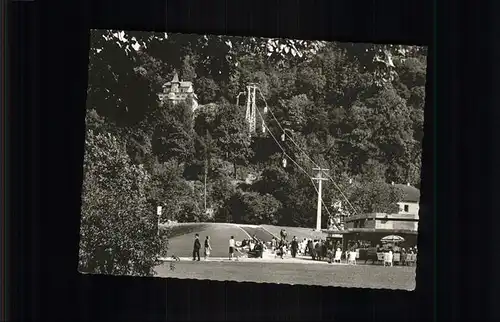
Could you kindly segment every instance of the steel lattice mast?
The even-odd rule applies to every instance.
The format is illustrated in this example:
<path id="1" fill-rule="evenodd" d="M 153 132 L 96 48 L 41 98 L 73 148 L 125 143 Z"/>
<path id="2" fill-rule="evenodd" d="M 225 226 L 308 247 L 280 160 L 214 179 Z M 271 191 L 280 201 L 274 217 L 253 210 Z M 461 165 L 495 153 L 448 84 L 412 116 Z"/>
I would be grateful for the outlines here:
<path id="1" fill-rule="evenodd" d="M 256 102 L 256 92 L 258 88 L 256 84 L 251 83 L 246 86 L 246 92 L 240 92 L 237 97 L 237 106 L 239 106 L 239 97 L 242 95 L 246 95 L 246 109 L 245 118 L 249 128 L 250 135 L 255 134 L 257 128 L 257 124 L 256 115 L 257 115 L 256 110 L 258 108 Z M 265 106 L 263 111 L 265 115 L 267 112 L 267 106 Z M 262 131 L 265 132 L 265 128 L 262 124 Z"/>

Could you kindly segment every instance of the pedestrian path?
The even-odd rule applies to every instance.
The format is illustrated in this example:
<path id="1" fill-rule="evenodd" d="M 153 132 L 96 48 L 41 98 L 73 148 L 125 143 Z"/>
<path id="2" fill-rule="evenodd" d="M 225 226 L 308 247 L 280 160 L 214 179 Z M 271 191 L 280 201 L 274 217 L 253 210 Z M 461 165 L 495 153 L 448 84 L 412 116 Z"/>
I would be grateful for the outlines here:
<path id="1" fill-rule="evenodd" d="M 206 261 L 212 262 L 247 262 L 270 263 L 286 263 L 307 264 L 332 265 L 325 261 L 313 261 L 308 257 L 304 257 L 300 256 L 296 258 L 289 257 L 285 257 L 282 259 L 279 257 L 275 258 L 273 255 L 273 257 L 257 258 L 251 258 L 241 257 L 230 260 L 229 258 L 225 257 L 209 257 Z M 181 257 L 178 259 L 182 262 L 191 262 L 193 261 L 191 257 Z M 173 261 L 173 258 L 160 258 L 160 260 L 168 262 Z M 337 263 L 333 265 L 347 265 Z M 201 259 L 201 263 L 206 260 Z"/>
<path id="2" fill-rule="evenodd" d="M 239 227 L 245 231 L 249 236 L 254 236 L 258 239 L 263 241 L 266 243 L 271 241 L 274 236 L 270 233 L 264 229 L 258 226 L 253 226 L 239 225 Z"/>

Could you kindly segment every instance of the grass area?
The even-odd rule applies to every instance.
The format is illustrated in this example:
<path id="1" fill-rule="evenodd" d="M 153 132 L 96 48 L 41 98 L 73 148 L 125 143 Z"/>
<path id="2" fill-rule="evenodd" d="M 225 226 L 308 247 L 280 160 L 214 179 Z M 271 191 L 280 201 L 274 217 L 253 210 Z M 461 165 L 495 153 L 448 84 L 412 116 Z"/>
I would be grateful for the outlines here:
<path id="1" fill-rule="evenodd" d="M 242 229 L 237 226 L 223 223 L 187 223 L 173 226 L 171 229 L 172 234 L 169 234 L 169 242 L 168 255 L 175 255 L 181 257 L 187 257 L 192 256 L 193 245 L 195 233 L 199 233 L 202 246 L 206 236 L 210 236 L 212 249 L 211 256 L 216 257 L 224 257 L 228 256 L 228 249 L 230 236 L 234 236 L 235 240 L 242 240 L 248 238 L 247 234 Z"/>
<path id="2" fill-rule="evenodd" d="M 157 277 L 200 279 L 205 279 L 223 281 L 238 281 L 293 284 L 348 287 L 371 288 L 380 288 L 414 290 L 415 286 L 415 267 L 388 267 L 369 265 L 360 265 L 354 266 L 340 265 L 281 263 L 235 262 L 202 262 L 176 262 L 174 271 L 170 269 L 170 263 L 168 262 L 156 267 Z"/>
<path id="3" fill-rule="evenodd" d="M 266 225 L 260 225 L 265 229 L 276 236 L 280 236 L 281 229 L 285 229 L 288 235 L 288 239 L 294 238 L 292 237 L 296 235 L 298 240 L 302 240 L 305 238 L 313 239 L 322 238 L 326 238 L 328 234 L 321 232 L 317 232 L 312 228 L 290 227 L 285 227 Z"/>

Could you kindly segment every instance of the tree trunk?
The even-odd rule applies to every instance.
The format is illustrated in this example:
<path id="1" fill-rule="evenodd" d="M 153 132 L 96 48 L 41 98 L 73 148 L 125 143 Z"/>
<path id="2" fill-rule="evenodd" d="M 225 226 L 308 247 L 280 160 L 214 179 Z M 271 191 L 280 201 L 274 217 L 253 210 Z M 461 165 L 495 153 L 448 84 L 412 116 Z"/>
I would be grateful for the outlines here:
<path id="1" fill-rule="evenodd" d="M 237 167 L 236 162 L 233 162 L 234 172 L 234 179 L 237 179 Z"/>

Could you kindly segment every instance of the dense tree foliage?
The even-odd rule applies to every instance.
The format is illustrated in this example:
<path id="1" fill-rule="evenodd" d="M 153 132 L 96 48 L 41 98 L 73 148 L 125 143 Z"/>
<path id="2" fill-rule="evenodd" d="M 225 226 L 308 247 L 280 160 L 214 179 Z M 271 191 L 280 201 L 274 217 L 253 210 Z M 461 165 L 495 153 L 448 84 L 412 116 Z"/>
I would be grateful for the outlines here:
<path id="1" fill-rule="evenodd" d="M 146 188 L 149 184 L 151 177 L 144 167 L 133 165 L 126 152 L 124 145 L 114 136 L 109 133 L 97 133 L 90 128 L 87 132 L 84 166 L 85 176 L 82 195 L 82 209 L 79 270 L 83 272 L 136 275 L 151 275 L 156 258 L 164 247 L 161 240 L 157 235 L 157 219 L 154 209 L 148 205 Z"/>
<path id="2" fill-rule="evenodd" d="M 126 146 L 125 155 L 107 155 L 108 162 L 123 162 L 120 175 L 131 182 L 142 182 L 110 191 L 109 206 L 121 214 L 150 213 L 158 205 L 164 205 L 163 220 L 194 221 L 227 221 L 245 223 L 264 223 L 313 227 L 315 222 L 316 206 L 316 190 L 311 178 L 317 165 L 329 168 L 331 180 L 324 183 L 324 202 L 328 208 L 336 200 L 344 201 L 344 206 L 348 212 L 392 212 L 401 195 L 390 183 L 409 183 L 419 187 L 426 70 L 426 48 L 367 44 L 344 44 L 313 41 L 124 32 L 110 31 L 96 31 L 92 33 L 88 91 L 89 131 L 102 131 L 101 140 L 108 140 L 107 132 Z M 249 82 L 258 83 L 257 104 L 260 111 L 267 105 L 269 110 L 264 120 L 270 132 L 250 136 L 245 121 L 245 107 L 236 105 L 236 97 Z M 170 81 L 175 70 L 183 80 L 193 81 L 200 108 L 193 112 L 187 103 L 159 105 L 157 96 L 165 82 Z M 98 148 L 91 148 L 95 142 L 88 139 L 87 150 L 100 156 Z M 87 180 L 98 180 L 98 170 L 91 170 Z M 84 209 L 92 214 L 92 205 L 87 203 Z M 205 207 L 205 179 L 208 211 Z M 287 137 L 282 141 L 283 127 Z M 85 183 L 90 192 L 93 186 Z M 284 157 L 288 162 L 283 168 Z"/>

